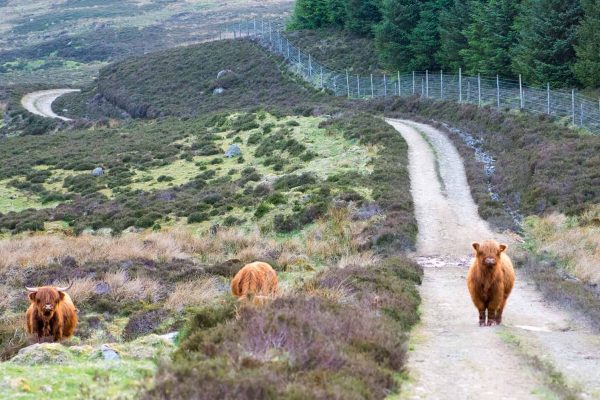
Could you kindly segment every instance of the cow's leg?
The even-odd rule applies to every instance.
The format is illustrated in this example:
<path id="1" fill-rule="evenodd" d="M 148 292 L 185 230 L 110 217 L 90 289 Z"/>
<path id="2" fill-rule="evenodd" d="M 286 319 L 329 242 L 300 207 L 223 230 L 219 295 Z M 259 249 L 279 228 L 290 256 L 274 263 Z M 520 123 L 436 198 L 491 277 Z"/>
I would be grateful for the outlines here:
<path id="1" fill-rule="evenodd" d="M 479 308 L 479 326 L 485 326 L 486 324 L 486 310 L 485 308 L 481 308 L 480 310 Z"/>
<path id="2" fill-rule="evenodd" d="M 501 309 L 504 299 L 502 295 L 494 297 L 490 302 L 488 306 L 488 317 L 487 326 L 494 326 L 500 324 L 501 320 L 502 308 Z"/>

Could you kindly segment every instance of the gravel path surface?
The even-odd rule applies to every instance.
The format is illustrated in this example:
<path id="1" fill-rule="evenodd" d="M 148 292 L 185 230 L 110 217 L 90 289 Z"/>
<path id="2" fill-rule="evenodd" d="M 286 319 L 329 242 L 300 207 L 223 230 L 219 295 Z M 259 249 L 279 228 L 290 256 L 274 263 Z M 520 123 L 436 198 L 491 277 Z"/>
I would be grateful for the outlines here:
<path id="1" fill-rule="evenodd" d="M 27 94 L 21 99 L 21 103 L 25 109 L 32 113 L 43 117 L 56 118 L 66 121 L 70 121 L 71 119 L 57 115 L 53 111 L 51 106 L 54 101 L 63 94 L 81 91 L 78 89 L 53 89 L 51 90 L 38 91 Z"/>
<path id="2" fill-rule="evenodd" d="M 563 398 L 565 394 L 554 391 L 549 371 L 560 373 L 568 389 L 580 399 L 600 399 L 600 337 L 590 330 L 584 320 L 546 302 L 531 282 L 518 275 L 515 288 L 508 301 L 502 326 L 479 328 L 477 311 L 471 302 L 465 280 L 471 254 L 471 242 L 492 238 L 509 243 L 509 255 L 511 243 L 509 239 L 491 231 L 487 223 L 480 218 L 470 192 L 461 158 L 451 142 L 444 134 L 430 126 L 403 120 L 386 120 L 403 135 L 409 146 L 411 187 L 419 229 L 416 258 L 425 270 L 422 292 L 421 322 L 412 332 L 408 366 L 409 376 L 400 397 L 406 399 L 543 399 Z"/>

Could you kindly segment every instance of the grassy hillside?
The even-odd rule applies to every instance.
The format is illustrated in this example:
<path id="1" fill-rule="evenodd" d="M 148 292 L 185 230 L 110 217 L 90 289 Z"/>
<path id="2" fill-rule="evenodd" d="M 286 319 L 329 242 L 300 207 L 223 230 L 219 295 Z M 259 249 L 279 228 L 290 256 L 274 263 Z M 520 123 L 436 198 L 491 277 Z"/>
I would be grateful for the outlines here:
<path id="1" fill-rule="evenodd" d="M 120 126 L 69 131 L 50 136 L 8 138 L 1 150 L 6 162 L 0 170 L 0 186 L 7 196 L 0 205 L 0 227 L 7 232 L 60 228 L 80 232 L 86 229 L 110 228 L 115 234 L 130 226 L 144 228 L 183 223 L 197 223 L 206 228 L 212 224 L 233 225 L 260 223 L 280 232 L 292 231 L 322 215 L 332 201 L 350 201 L 360 206 L 375 201 L 391 203 L 385 176 L 373 180 L 389 163 L 388 157 L 397 157 L 403 163 L 396 167 L 403 184 L 409 185 L 405 167 L 406 147 L 383 122 L 366 115 L 354 117 L 369 126 L 358 132 L 351 127 L 334 121 L 326 123 L 315 117 L 275 117 L 264 112 L 250 114 L 218 115 L 211 118 L 178 120 L 174 119 L 151 123 L 133 122 Z M 412 201 L 405 196 L 391 201 L 399 204 L 403 219 L 412 221 Z M 410 246 L 414 237 L 414 226 L 407 225 L 402 231 L 404 246 Z M 239 146 L 242 156 L 227 158 L 223 154 L 232 145 Z M 396 146 L 379 147 L 381 135 L 395 140 Z M 107 172 L 101 177 L 91 176 L 91 170 L 100 166 Z"/>
<path id="2" fill-rule="evenodd" d="M 217 114 L 210 117 L 140 121 L 61 132 L 47 136 L 12 137 L 4 140 L 0 178 L 2 235 L 0 244 L 0 360 L 0 373 L 12 384 L 0 386 L 0 397 L 63 398 L 88 393 L 103 398 L 236 398 L 261 395 L 369 397 L 382 398 L 398 389 L 397 373 L 402 369 L 406 355 L 406 332 L 417 319 L 419 266 L 400 255 L 402 250 L 414 247 L 416 225 L 408 189 L 407 146 L 390 126 L 370 114 L 350 113 L 333 118 L 277 116 L 261 111 L 250 113 Z M 21 287 L 74 280 L 70 293 L 78 308 L 81 322 L 75 337 L 63 345 L 38 345 L 18 353 L 27 343 L 22 317 L 27 304 Z M 259 259 L 269 261 L 277 270 L 283 294 L 264 307 L 238 305 L 229 294 L 229 280 L 244 263 Z M 118 352 L 120 361 L 104 361 L 103 344 Z M 222 154 L 232 143 L 240 147 L 241 156 L 227 158 Z M 176 345 L 158 335 L 179 331 Z M 93 177 L 89 171 L 98 165 L 106 168 L 103 177 Z M 279 345 L 270 344 L 272 337 L 289 337 Z M 37 234 L 19 231 L 45 229 Z"/>
<path id="3" fill-rule="evenodd" d="M 291 0 L 236 0 L 222 3 L 205 0 L 173 1 L 169 0 L 125 0 L 121 1 L 87 0 L 77 0 L 57 2 L 45 0 L 25 4 L 13 1 L 0 3 L 0 14 L 4 17 L 0 26 L 0 86 L 10 86 L 22 84 L 81 85 L 91 82 L 103 65 L 132 56 L 202 41 L 214 37 L 224 24 L 256 13 L 258 8 L 266 18 L 282 18 L 292 6 Z"/>
<path id="4" fill-rule="evenodd" d="M 83 106 L 99 96 L 126 111 L 133 117 L 148 118 L 170 115 L 184 116 L 199 115 L 213 111 L 225 111 L 246 110 L 261 106 L 277 114 L 287 113 L 310 114 L 316 109 L 326 112 L 332 100 L 310 88 L 288 72 L 278 59 L 250 41 L 228 40 L 174 49 L 156 53 L 147 56 L 129 59 L 103 68 L 96 85 L 77 95 L 66 96 L 55 103 L 55 109 L 69 108 L 71 114 L 95 116 Z M 222 94 L 214 93 L 217 88 L 225 89 Z M 217 76 L 223 70 L 222 77 Z"/>

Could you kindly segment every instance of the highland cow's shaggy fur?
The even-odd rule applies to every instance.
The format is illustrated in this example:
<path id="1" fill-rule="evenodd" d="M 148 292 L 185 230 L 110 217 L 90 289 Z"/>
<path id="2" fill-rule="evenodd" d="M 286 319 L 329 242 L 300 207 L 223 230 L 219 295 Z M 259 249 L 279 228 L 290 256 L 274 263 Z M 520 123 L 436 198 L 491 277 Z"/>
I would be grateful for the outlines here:
<path id="1" fill-rule="evenodd" d="M 30 335 L 35 335 L 38 342 L 50 337 L 55 341 L 59 341 L 63 339 L 73 336 L 78 321 L 76 309 L 69 295 L 65 292 L 51 286 L 39 287 L 36 291 L 29 293 L 29 298 L 31 303 L 26 313 L 27 323 L 27 330 Z"/>
<path id="2" fill-rule="evenodd" d="M 473 243 L 472 245 L 475 251 L 475 256 L 471 264 L 467 277 L 467 284 L 473 302 L 479 312 L 479 322 L 480 326 L 493 326 L 501 323 L 503 309 L 514 285 L 515 275 L 512 263 L 509 257 L 505 253 L 507 246 L 492 240 L 487 240 L 482 243 Z M 487 322 L 486 319 L 486 310 L 487 312 Z"/>
<path id="3" fill-rule="evenodd" d="M 240 299 L 243 299 L 249 296 L 256 297 L 269 296 L 277 294 L 279 290 L 278 285 L 278 280 L 276 272 L 269 264 L 262 262 L 254 262 L 244 266 L 234 277 L 231 283 L 232 294 Z"/>

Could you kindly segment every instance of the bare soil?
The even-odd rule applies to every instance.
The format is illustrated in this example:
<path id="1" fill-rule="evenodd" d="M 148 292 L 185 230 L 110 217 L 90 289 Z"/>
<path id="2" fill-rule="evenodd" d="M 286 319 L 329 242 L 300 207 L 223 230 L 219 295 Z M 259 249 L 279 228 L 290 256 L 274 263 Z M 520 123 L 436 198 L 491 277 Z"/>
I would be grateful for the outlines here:
<path id="1" fill-rule="evenodd" d="M 479 328 L 476 309 L 471 303 L 465 280 L 471 254 L 471 242 L 492 238 L 508 243 L 510 247 L 515 245 L 508 235 L 495 233 L 479 216 L 470 192 L 461 158 L 448 138 L 433 127 L 405 120 L 386 120 L 397 129 L 409 145 L 411 187 L 419 229 L 415 258 L 423 266 L 425 273 L 422 288 L 421 322 L 413 331 L 408 365 L 409 377 L 403 386 L 402 399 L 489 399 L 572 398 L 593 399 L 600 398 L 600 337 L 591 330 L 586 320 L 544 300 L 532 282 L 527 281 L 517 270 L 517 281 L 505 310 L 502 326 Z"/>

